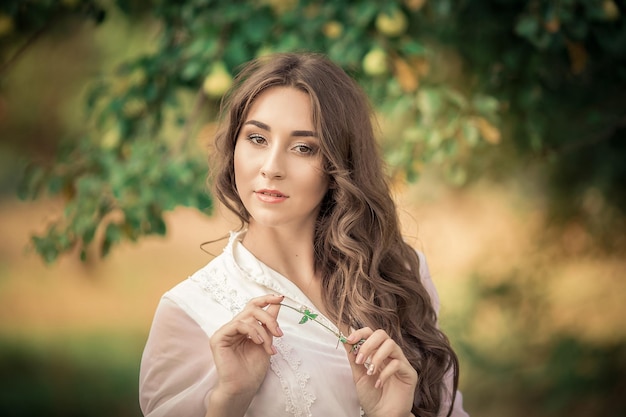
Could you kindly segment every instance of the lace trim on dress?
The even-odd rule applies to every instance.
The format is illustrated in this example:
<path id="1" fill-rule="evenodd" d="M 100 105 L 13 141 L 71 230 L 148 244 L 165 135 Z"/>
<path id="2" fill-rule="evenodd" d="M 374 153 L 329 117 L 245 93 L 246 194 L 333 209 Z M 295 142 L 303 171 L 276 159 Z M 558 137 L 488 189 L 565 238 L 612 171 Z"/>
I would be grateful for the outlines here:
<path id="1" fill-rule="evenodd" d="M 234 244 L 242 245 L 239 239 L 240 233 L 232 233 L 229 244 L 224 249 L 224 251 L 233 261 L 234 266 L 247 278 L 251 281 L 261 285 L 273 291 L 277 294 L 283 295 L 289 298 L 293 299 L 297 298 L 286 288 L 279 283 L 271 279 L 269 279 L 260 266 L 254 264 L 260 262 L 255 257 L 253 262 L 247 262 L 243 265 L 240 265 L 237 261 L 234 252 Z M 241 248 L 244 253 L 248 254 L 248 250 L 242 246 Z M 252 257 L 255 255 L 249 254 Z"/>
<path id="2" fill-rule="evenodd" d="M 286 410 L 297 417 L 312 417 L 310 407 L 315 400 L 315 396 L 305 389 L 310 376 L 306 373 L 299 370 L 300 364 L 300 360 L 293 355 L 293 349 L 281 339 L 275 339 L 274 344 L 282 359 L 289 367 L 293 372 L 298 383 L 299 389 L 294 392 L 290 387 L 286 380 L 283 376 L 278 361 L 275 357 L 270 357 L 270 364 L 272 369 L 279 378 L 286 398 Z"/>
<path id="3" fill-rule="evenodd" d="M 248 301 L 239 295 L 236 290 L 228 285 L 228 276 L 223 272 L 218 274 L 216 270 L 212 268 L 208 269 L 206 268 L 198 271 L 189 278 L 191 280 L 199 284 L 201 288 L 207 292 L 215 301 L 229 310 L 234 316 L 242 311 Z"/>

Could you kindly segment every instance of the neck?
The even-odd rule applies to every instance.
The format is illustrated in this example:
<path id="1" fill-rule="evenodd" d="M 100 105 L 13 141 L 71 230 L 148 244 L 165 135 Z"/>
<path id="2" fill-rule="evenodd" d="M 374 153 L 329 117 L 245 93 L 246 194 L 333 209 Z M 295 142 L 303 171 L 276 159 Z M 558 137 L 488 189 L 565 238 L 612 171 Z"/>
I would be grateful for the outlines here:
<path id="1" fill-rule="evenodd" d="M 313 241 L 313 231 L 287 231 L 283 229 L 262 227 L 254 224 L 250 224 L 242 242 L 246 248 L 265 264 L 290 280 L 315 304 L 318 309 L 322 309 L 320 292 L 321 288 L 319 277 L 315 274 L 315 265 Z"/>

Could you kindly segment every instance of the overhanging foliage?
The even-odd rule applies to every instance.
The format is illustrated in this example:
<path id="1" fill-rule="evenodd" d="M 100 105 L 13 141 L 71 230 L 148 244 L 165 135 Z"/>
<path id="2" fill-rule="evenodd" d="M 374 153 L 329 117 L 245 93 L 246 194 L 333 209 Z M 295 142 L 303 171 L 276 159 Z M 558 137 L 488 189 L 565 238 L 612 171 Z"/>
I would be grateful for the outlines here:
<path id="1" fill-rule="evenodd" d="M 66 17 L 90 19 L 101 23 L 112 9 L 121 9 L 129 20 L 147 16 L 159 29 L 154 46 L 139 57 L 124 62 L 114 71 L 94 81 L 85 104 L 90 113 L 90 124 L 80 139 L 63 142 L 51 164 L 31 164 L 20 186 L 20 197 L 33 200 L 44 195 L 62 195 L 65 200 L 65 215 L 32 241 L 37 251 L 50 263 L 63 253 L 77 248 L 83 258 L 95 242 L 104 256 L 117 241 L 166 232 L 162 214 L 180 204 L 211 212 L 211 199 L 205 184 L 207 164 L 190 139 L 193 128 L 210 121 L 238 66 L 252 58 L 273 51 L 324 51 L 363 85 L 381 115 L 386 135 L 382 144 L 393 175 L 413 182 L 426 164 L 436 165 L 453 184 L 462 185 L 480 173 L 480 155 L 505 143 L 514 145 L 526 157 L 550 160 L 563 186 L 558 188 L 567 199 L 592 185 L 620 207 L 626 207 L 623 190 L 626 174 L 621 162 L 626 150 L 623 139 L 625 128 L 626 28 L 624 4 L 609 0 L 502 0 L 456 1 L 451 0 L 359 1 L 271 0 L 257 1 L 203 0 L 176 1 L 168 0 L 106 2 L 93 0 L 12 0 L 0 5 L 0 41 L 1 71 L 7 71 L 29 42 L 52 26 L 64 24 Z M 186 105 L 180 94 L 194 94 L 196 104 Z M 586 170 L 577 166 L 589 154 Z"/>

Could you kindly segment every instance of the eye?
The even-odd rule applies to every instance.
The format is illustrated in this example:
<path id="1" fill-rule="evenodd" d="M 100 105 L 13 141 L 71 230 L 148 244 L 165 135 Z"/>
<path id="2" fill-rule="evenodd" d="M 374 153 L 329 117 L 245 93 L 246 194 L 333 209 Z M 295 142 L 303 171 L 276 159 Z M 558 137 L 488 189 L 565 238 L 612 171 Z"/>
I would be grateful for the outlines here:
<path id="1" fill-rule="evenodd" d="M 248 134 L 247 140 L 254 144 L 258 145 L 262 145 L 266 143 L 266 139 L 262 136 L 258 134 L 250 134 L 249 136 Z"/>
<path id="2" fill-rule="evenodd" d="M 296 144 L 293 149 L 298 153 L 304 155 L 312 155 L 316 153 L 317 149 L 317 148 L 311 146 L 306 144 Z"/>

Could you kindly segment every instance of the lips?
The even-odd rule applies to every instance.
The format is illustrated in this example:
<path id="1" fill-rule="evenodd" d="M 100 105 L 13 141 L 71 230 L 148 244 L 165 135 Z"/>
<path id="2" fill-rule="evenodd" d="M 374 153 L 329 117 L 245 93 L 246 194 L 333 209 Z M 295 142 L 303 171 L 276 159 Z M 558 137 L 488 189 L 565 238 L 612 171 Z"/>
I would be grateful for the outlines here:
<path id="1" fill-rule="evenodd" d="M 257 192 L 257 193 L 273 197 L 285 197 L 285 196 L 279 193 L 260 192 L 259 192 Z"/>
<path id="2" fill-rule="evenodd" d="M 258 190 L 254 192 L 258 200 L 263 203 L 268 204 L 274 204 L 281 203 L 287 200 L 290 197 L 277 190 L 262 189 L 264 190 Z"/>
<path id="3" fill-rule="evenodd" d="M 257 194 L 264 195 L 266 196 L 280 198 L 287 198 L 289 197 L 285 195 L 279 191 L 275 190 L 259 190 L 254 192 Z"/>

